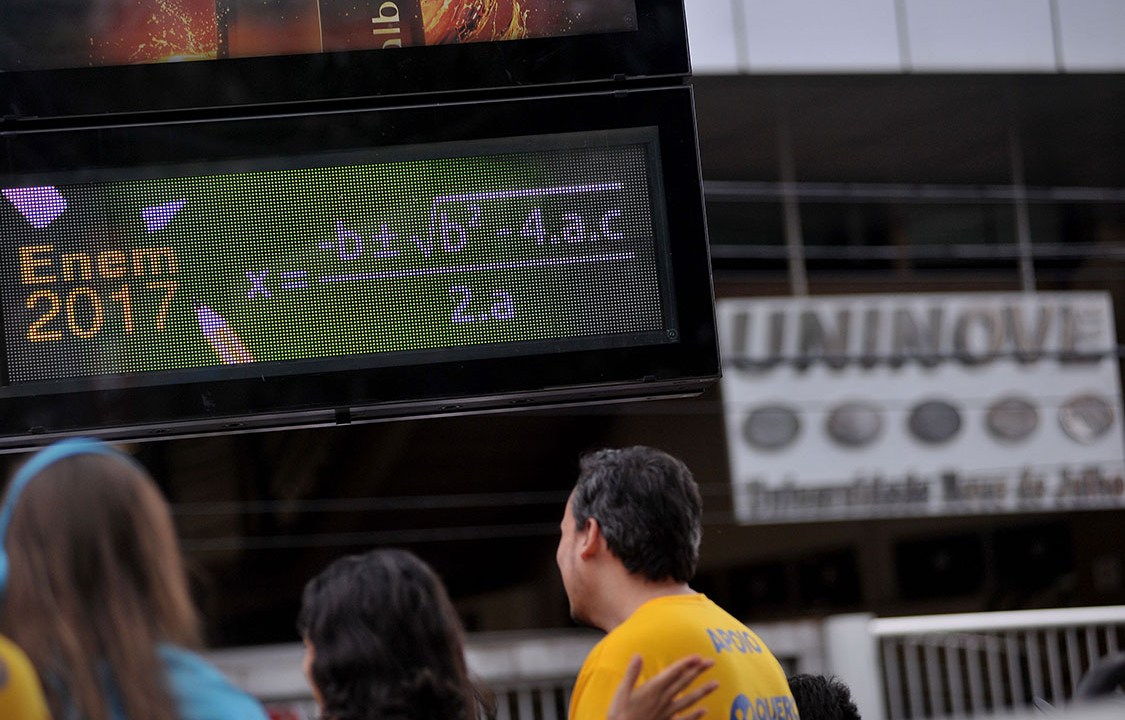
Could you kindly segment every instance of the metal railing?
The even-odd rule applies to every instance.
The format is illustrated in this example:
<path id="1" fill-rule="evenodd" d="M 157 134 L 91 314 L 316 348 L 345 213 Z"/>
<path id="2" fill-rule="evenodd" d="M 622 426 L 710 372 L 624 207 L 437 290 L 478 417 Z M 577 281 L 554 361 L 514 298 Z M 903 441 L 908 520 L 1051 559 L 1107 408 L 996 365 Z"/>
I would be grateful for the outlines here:
<path id="1" fill-rule="evenodd" d="M 495 683 L 489 688 L 494 692 L 497 705 L 496 720 L 566 720 L 573 677 L 557 678 L 558 679 L 514 684 Z"/>
<path id="2" fill-rule="evenodd" d="M 1125 645 L 1125 606 L 871 619 L 868 630 L 877 643 L 888 720 L 919 720 L 928 718 L 989 716 L 1044 705 L 1060 707 L 1069 703 L 1082 676 L 1100 659 L 1116 653 Z"/>

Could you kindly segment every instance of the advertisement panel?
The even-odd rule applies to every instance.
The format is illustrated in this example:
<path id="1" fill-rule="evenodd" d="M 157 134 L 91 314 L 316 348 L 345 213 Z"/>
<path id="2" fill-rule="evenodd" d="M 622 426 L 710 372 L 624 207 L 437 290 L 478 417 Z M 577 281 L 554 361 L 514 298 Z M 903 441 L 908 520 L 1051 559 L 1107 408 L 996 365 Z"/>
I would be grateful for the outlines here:
<path id="1" fill-rule="evenodd" d="M 638 29 L 635 0 L 489 0 L 273 0 L 56 0 L 48 4 L 37 0 L 13 0 L 0 5 L 0 71 L 156 63 L 487 42 L 631 31 Z"/>
<path id="2" fill-rule="evenodd" d="M 717 303 L 723 371 L 722 388 L 736 517 L 743 523 L 790 522 L 957 514 L 1027 512 L 1125 506 L 1125 440 L 1122 429 L 1122 397 L 1112 309 L 1108 295 L 1100 293 L 962 293 L 942 294 L 726 299 Z"/>

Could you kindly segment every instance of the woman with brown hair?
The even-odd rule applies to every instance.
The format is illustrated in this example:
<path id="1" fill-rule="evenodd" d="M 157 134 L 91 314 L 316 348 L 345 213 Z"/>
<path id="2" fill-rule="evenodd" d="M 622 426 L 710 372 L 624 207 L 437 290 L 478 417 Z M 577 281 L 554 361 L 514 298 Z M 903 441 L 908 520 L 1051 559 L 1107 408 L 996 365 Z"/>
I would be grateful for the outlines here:
<path id="1" fill-rule="evenodd" d="M 199 621 L 190 597 L 183 561 L 167 504 L 148 472 L 132 458 L 95 439 L 73 438 L 45 447 L 18 470 L 7 487 L 0 513 L 0 629 L 22 648 L 38 671 L 55 720 L 265 720 L 266 714 L 258 702 L 234 686 L 191 649 L 200 645 Z"/>
<path id="2" fill-rule="evenodd" d="M 410 553 L 400 550 L 378 550 L 338 559 L 306 584 L 297 623 L 306 645 L 304 668 L 323 717 L 333 720 L 382 720 L 386 718 L 429 718 L 448 720 L 475 720 L 478 707 L 488 706 L 485 696 L 470 679 L 465 661 L 460 624 L 443 585 L 429 566 Z"/>

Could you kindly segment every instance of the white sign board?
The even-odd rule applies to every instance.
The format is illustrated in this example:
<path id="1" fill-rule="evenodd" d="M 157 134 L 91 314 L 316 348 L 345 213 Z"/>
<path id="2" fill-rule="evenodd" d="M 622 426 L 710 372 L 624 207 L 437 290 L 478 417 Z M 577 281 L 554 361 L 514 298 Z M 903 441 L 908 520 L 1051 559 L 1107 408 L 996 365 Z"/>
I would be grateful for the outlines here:
<path id="1" fill-rule="evenodd" d="M 963 294 L 837 296 L 833 297 L 726 299 L 717 303 L 723 370 L 722 388 L 736 517 L 743 522 L 780 522 L 906 516 L 1042 511 L 1125 506 L 1125 435 L 1122 428 L 1122 398 L 1112 310 L 1108 296 L 1100 293 Z"/>

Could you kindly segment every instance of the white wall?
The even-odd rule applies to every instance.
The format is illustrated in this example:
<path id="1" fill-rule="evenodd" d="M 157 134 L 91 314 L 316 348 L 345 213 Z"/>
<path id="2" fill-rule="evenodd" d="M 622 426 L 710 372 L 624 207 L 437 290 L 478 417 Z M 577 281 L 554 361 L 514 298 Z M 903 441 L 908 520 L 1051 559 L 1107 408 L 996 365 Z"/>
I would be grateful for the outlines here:
<path id="1" fill-rule="evenodd" d="M 685 0 L 694 73 L 719 74 L 954 72 L 1120 72 L 1125 70 L 1125 0 Z"/>

